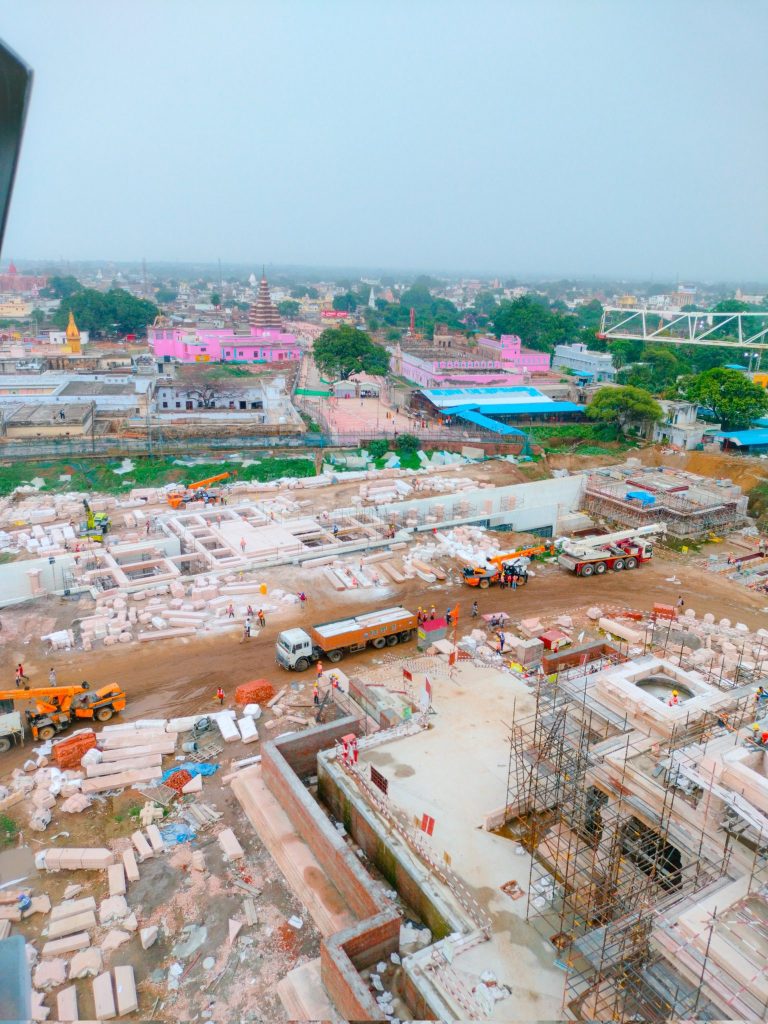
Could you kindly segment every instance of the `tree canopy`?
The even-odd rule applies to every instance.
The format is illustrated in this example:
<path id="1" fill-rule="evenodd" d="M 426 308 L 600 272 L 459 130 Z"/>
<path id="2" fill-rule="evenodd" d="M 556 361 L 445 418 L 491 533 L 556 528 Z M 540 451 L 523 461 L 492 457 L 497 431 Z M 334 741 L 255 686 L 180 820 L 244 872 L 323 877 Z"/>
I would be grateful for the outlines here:
<path id="1" fill-rule="evenodd" d="M 300 311 L 300 305 L 298 301 L 294 299 L 286 299 L 278 302 L 278 309 L 281 316 L 290 319 L 297 317 Z"/>
<path id="2" fill-rule="evenodd" d="M 504 334 L 518 335 L 526 347 L 540 351 L 551 352 L 556 344 L 569 344 L 579 339 L 580 326 L 577 317 L 572 314 L 552 309 L 546 297 L 525 295 L 512 301 L 503 300 L 492 315 L 494 333 L 498 337 Z"/>
<path id="3" fill-rule="evenodd" d="M 320 370 L 335 378 L 344 380 L 350 377 L 352 373 L 363 371 L 372 375 L 386 375 L 389 367 L 389 354 L 384 347 L 373 342 L 369 334 L 346 324 L 327 329 L 315 340 L 313 347 L 314 360 Z"/>
<path id="4" fill-rule="evenodd" d="M 65 298 L 82 289 L 80 282 L 72 275 L 65 276 L 53 276 L 49 278 L 47 286 L 39 293 L 44 297 L 61 299 Z"/>
<path id="5" fill-rule="evenodd" d="M 663 415 L 663 410 L 650 393 L 642 388 L 630 386 L 608 387 L 598 389 L 585 412 L 589 418 L 606 422 L 618 423 L 621 428 L 645 426 L 660 420 Z"/>
<path id="6" fill-rule="evenodd" d="M 158 308 L 153 302 L 137 298 L 123 289 L 113 288 L 105 293 L 92 289 L 82 289 L 61 302 L 60 307 L 53 319 L 56 326 L 62 329 L 66 327 L 71 310 L 79 328 L 88 331 L 94 337 L 108 335 L 131 334 L 141 335 L 145 333 L 148 324 L 152 322 L 159 312 Z"/>
<path id="7" fill-rule="evenodd" d="M 358 297 L 349 291 L 333 297 L 332 305 L 334 310 L 339 311 L 354 312 L 358 304 Z"/>
<path id="8" fill-rule="evenodd" d="M 761 387 L 751 381 L 741 372 L 720 367 L 708 370 L 695 376 L 686 383 L 685 392 L 687 398 L 711 410 L 724 428 L 735 430 L 748 428 L 753 421 L 768 411 L 768 393 Z"/>

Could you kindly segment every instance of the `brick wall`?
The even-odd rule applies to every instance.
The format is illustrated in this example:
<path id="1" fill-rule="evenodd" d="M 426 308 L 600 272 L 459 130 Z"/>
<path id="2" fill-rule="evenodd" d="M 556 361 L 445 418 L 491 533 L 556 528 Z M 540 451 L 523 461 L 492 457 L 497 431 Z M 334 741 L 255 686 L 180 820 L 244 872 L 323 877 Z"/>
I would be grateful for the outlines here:
<path id="1" fill-rule="evenodd" d="M 618 649 L 610 643 L 597 641 L 574 647 L 570 647 L 558 654 L 548 653 L 542 657 L 542 666 L 545 673 L 550 674 L 554 673 L 561 669 L 568 669 L 583 663 L 587 664 L 601 657 L 610 657 L 619 660 L 624 660 Z"/>
<path id="2" fill-rule="evenodd" d="M 321 760 L 318 764 L 318 782 L 320 796 L 324 804 L 328 806 L 335 817 L 341 821 L 371 862 L 375 864 L 390 884 L 414 910 L 430 929 L 435 940 L 441 938 L 462 927 L 461 921 L 457 920 L 452 922 L 448 919 L 447 908 L 440 907 L 426 892 L 420 879 L 411 875 L 407 863 L 398 858 L 358 807 L 348 801 L 333 777 Z"/>
<path id="3" fill-rule="evenodd" d="M 359 863 L 357 856 L 350 850 L 305 788 L 297 774 L 308 775 L 317 772 L 317 751 L 331 747 L 339 736 L 359 731 L 360 721 L 351 717 L 284 739 L 266 743 L 262 749 L 262 777 L 351 910 L 360 920 L 358 924 L 323 941 L 321 948 L 321 978 L 329 995 L 340 1014 L 348 1020 L 379 1020 L 381 1012 L 358 972 L 399 948 L 400 915 Z"/>

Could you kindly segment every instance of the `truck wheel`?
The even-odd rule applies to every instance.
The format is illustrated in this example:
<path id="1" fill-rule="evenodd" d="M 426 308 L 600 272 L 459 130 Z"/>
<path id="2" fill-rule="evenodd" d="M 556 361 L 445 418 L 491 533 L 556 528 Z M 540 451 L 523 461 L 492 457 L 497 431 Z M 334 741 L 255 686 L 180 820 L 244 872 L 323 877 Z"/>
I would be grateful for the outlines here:
<path id="1" fill-rule="evenodd" d="M 372 642 L 372 646 L 377 649 L 380 649 L 384 647 L 386 643 L 386 637 L 376 637 Z"/>
<path id="2" fill-rule="evenodd" d="M 7 737 L 0 737 L 0 753 L 5 752 L 10 749 L 11 745 L 11 740 Z"/>
<path id="3" fill-rule="evenodd" d="M 396 634 L 392 634 L 386 638 L 386 642 L 388 646 L 392 647 L 398 644 L 399 640 L 398 636 Z"/>
<path id="4" fill-rule="evenodd" d="M 594 567 L 590 564 L 585 564 L 580 571 L 580 575 L 584 577 L 588 577 L 592 575 L 594 571 Z"/>
<path id="5" fill-rule="evenodd" d="M 606 569 L 606 564 L 600 561 L 594 568 L 595 574 L 601 575 L 605 573 Z"/>
<path id="6" fill-rule="evenodd" d="M 309 666 L 309 661 L 304 657 L 300 657 L 297 661 L 294 667 L 296 671 L 300 672 L 304 672 Z"/>
<path id="7" fill-rule="evenodd" d="M 41 740 L 46 741 L 53 738 L 55 734 L 55 729 L 52 725 L 44 726 L 38 730 L 38 738 Z"/>
<path id="8" fill-rule="evenodd" d="M 622 559 L 617 559 L 613 565 L 613 570 L 617 572 L 624 569 L 624 563 Z"/>
<path id="9" fill-rule="evenodd" d="M 490 584 L 489 580 L 486 578 L 484 578 L 479 581 L 479 587 L 482 589 L 488 589 Z"/>
<path id="10" fill-rule="evenodd" d="M 625 564 L 625 569 L 630 570 L 636 568 L 637 564 L 637 560 L 633 557 L 631 557 L 626 559 Z"/>
<path id="11" fill-rule="evenodd" d="M 343 654 L 341 650 L 335 650 L 328 652 L 327 657 L 329 661 L 333 663 L 337 663 L 342 660 Z"/>
<path id="12" fill-rule="evenodd" d="M 410 641 L 412 634 L 411 630 L 405 630 L 399 634 L 399 642 L 404 643 Z"/>
<path id="13" fill-rule="evenodd" d="M 107 722 L 113 717 L 114 711 L 112 707 L 109 706 L 103 707 L 96 710 L 95 715 L 96 720 L 100 722 Z"/>

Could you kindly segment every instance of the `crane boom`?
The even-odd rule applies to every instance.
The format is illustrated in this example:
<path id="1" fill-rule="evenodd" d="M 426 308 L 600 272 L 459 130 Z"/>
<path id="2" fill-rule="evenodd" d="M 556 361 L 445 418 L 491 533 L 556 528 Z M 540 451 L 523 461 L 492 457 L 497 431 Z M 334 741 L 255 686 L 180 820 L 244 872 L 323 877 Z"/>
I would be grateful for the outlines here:
<path id="1" fill-rule="evenodd" d="M 198 481 L 189 484 L 189 489 L 192 490 L 226 479 L 235 474 L 231 472 L 226 472 Z"/>
<path id="2" fill-rule="evenodd" d="M 608 546 L 644 537 L 666 532 L 666 523 L 657 523 L 612 533 L 581 538 L 561 538 L 557 543 L 558 549 L 568 554 L 586 556 L 590 553 Z"/>

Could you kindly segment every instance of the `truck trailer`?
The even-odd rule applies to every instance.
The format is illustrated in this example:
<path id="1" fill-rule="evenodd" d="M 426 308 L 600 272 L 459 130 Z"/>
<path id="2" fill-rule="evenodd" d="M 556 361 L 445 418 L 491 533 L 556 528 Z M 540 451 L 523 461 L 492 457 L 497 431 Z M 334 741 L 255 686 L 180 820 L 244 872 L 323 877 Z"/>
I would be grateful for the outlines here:
<path id="1" fill-rule="evenodd" d="M 378 649 L 409 641 L 415 634 L 417 627 L 416 615 L 401 607 L 394 607 L 341 620 L 310 626 L 306 630 L 298 627 L 279 632 L 276 644 L 276 662 L 287 670 L 305 671 L 311 663 L 324 659 L 336 664 L 347 654 L 361 651 L 371 646 Z"/>
<path id="2" fill-rule="evenodd" d="M 608 570 L 614 571 L 631 570 L 653 558 L 653 544 L 645 538 L 666 532 L 666 524 L 658 523 L 609 534 L 580 538 L 563 538 L 557 541 L 559 565 L 579 576 L 603 575 Z"/>

